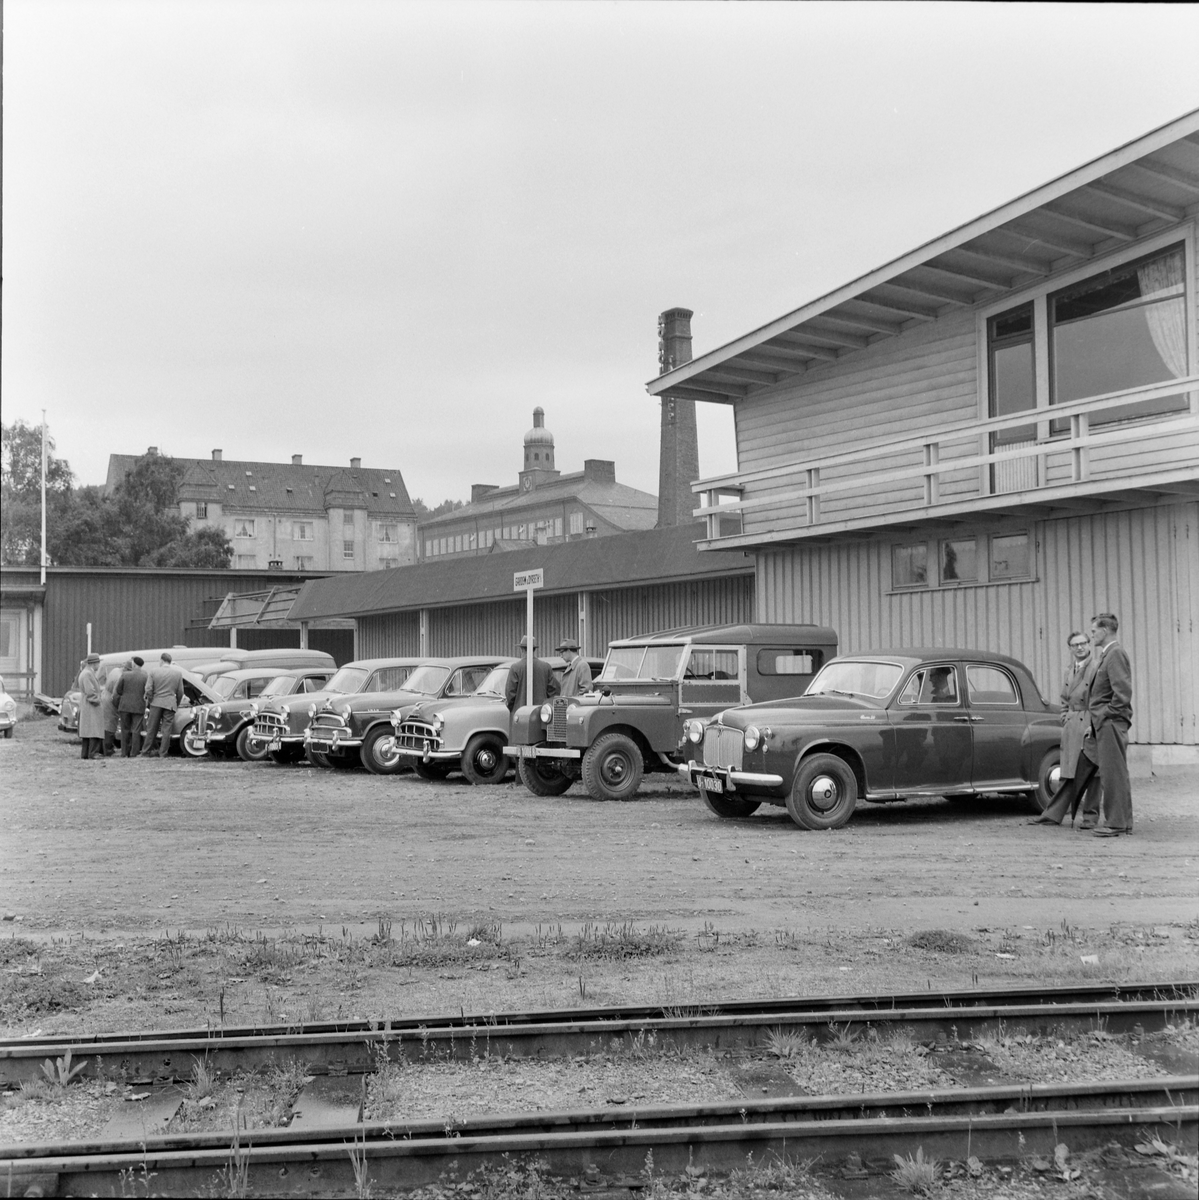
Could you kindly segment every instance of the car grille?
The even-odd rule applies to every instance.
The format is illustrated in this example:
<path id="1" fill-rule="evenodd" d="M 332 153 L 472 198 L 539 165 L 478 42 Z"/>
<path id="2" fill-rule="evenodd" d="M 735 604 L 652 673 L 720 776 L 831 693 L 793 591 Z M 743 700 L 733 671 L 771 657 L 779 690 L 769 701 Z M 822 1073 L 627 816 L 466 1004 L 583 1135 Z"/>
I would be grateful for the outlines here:
<path id="1" fill-rule="evenodd" d="M 728 728 L 719 725 L 708 727 L 705 732 L 703 756 L 705 765 L 722 767 L 732 769 L 740 769 L 742 765 L 743 743 L 743 734 L 741 730 Z"/>
<path id="2" fill-rule="evenodd" d="M 197 736 L 204 736 L 208 729 L 209 720 L 208 713 L 206 708 L 201 708 L 197 710 L 194 722 L 194 731 Z"/>
<path id="3" fill-rule="evenodd" d="M 254 737 L 263 740 L 273 740 L 287 735 L 289 731 L 288 724 L 281 714 L 270 712 L 265 712 L 258 715 L 254 723 Z"/>
<path id="4" fill-rule="evenodd" d="M 331 742 L 336 734 L 346 730 L 348 725 L 340 715 L 329 712 L 323 712 L 317 714 L 313 719 L 309 728 L 309 737 L 311 741 Z"/>
<path id="5" fill-rule="evenodd" d="M 568 706 L 566 698 L 556 698 L 553 703 L 553 714 L 547 733 L 549 740 L 556 742 L 565 742 L 567 738 L 567 726 L 566 717 Z"/>
<path id="6" fill-rule="evenodd" d="M 442 745 L 441 739 L 430 724 L 424 722 L 411 720 L 401 723 L 396 740 L 397 748 L 415 750 L 423 752 L 426 748 L 431 751 L 439 751 Z"/>

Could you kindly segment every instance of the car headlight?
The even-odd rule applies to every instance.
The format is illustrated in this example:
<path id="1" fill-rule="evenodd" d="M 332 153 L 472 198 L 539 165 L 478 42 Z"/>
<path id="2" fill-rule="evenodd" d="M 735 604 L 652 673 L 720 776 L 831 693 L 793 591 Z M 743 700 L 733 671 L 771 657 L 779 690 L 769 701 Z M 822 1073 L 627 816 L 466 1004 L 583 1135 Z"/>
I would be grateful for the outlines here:
<path id="1" fill-rule="evenodd" d="M 251 718 L 257 717 L 259 710 L 259 706 L 255 703 L 250 705 L 249 711 Z"/>
<path id="2" fill-rule="evenodd" d="M 339 711 L 341 716 L 345 719 L 348 720 L 351 714 L 351 707 L 347 704 L 341 707 Z"/>
<path id="3" fill-rule="evenodd" d="M 432 718 L 431 725 L 434 732 L 440 732 L 444 726 L 444 719 L 439 713 Z"/>
<path id="4" fill-rule="evenodd" d="M 291 710 L 288 705 L 285 704 L 280 707 L 280 715 L 286 720 L 290 715 Z"/>
<path id="5" fill-rule="evenodd" d="M 314 702 L 308 706 L 308 715 L 310 718 L 314 718 L 317 712 L 317 706 Z"/>
<path id="6" fill-rule="evenodd" d="M 220 719 L 223 711 L 221 705 L 216 705 L 208 710 L 208 717 L 214 721 Z"/>
<path id="7" fill-rule="evenodd" d="M 761 734 L 757 727 L 750 725 L 744 732 L 743 738 L 745 750 L 754 751 L 762 741 Z"/>
<path id="8" fill-rule="evenodd" d="M 684 728 L 685 738 L 694 744 L 698 744 L 702 742 L 704 738 L 704 721 L 695 719 L 689 719 L 685 724 Z"/>
<path id="9" fill-rule="evenodd" d="M 547 703 L 542 705 L 539 711 L 539 716 L 542 723 L 546 724 L 550 724 L 553 716 L 553 708 L 551 704 Z"/>

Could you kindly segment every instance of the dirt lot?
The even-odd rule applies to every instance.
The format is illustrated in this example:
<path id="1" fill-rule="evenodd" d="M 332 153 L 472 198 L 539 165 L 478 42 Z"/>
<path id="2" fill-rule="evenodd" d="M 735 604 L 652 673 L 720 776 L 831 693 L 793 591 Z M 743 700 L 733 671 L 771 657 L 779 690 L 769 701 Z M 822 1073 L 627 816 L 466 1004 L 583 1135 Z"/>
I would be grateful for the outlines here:
<path id="1" fill-rule="evenodd" d="M 202 1023 L 220 1001 L 226 1020 L 341 1013 L 352 1015 L 647 999 L 686 1004 L 710 995 L 861 991 L 1037 978 L 1194 977 L 1199 958 L 1195 863 L 1199 860 L 1199 780 L 1176 774 L 1136 785 L 1136 835 L 1112 840 L 1025 825 L 1025 804 L 1012 799 L 861 806 L 848 828 L 830 833 L 804 833 L 773 807 L 743 822 L 719 822 L 681 782 L 654 780 L 633 803 L 597 805 L 581 793 L 540 800 L 514 784 L 488 788 L 267 764 L 185 759 L 81 762 L 75 744 L 44 719 L 23 721 L 14 740 L 0 742 L 0 930 L 37 949 L 36 965 L 11 942 L 0 984 L 0 1024 L 10 1030 Z M 386 945 L 454 946 L 454 954 L 383 954 Z M 915 938 L 928 929 L 962 933 L 963 940 Z M 303 937 L 338 954 L 299 954 Z"/>

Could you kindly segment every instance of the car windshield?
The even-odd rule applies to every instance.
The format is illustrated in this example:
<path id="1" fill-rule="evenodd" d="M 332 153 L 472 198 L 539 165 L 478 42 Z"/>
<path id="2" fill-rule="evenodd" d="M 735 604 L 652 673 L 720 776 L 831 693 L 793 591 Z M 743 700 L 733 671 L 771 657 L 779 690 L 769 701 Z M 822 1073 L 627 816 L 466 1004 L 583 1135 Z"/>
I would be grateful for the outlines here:
<path id="1" fill-rule="evenodd" d="M 889 695 L 903 674 L 903 667 L 896 663 L 852 660 L 848 661 L 834 661 L 823 668 L 807 689 L 806 695 L 835 694 L 882 699 Z"/>
<path id="2" fill-rule="evenodd" d="M 506 686 L 511 668 L 506 664 L 492 669 L 479 684 L 475 691 L 474 695 L 490 695 L 504 697 Z"/>
<path id="3" fill-rule="evenodd" d="M 365 668 L 350 666 L 346 666 L 337 671 L 327 685 L 327 690 L 344 694 L 353 694 L 360 691 L 369 674 Z"/>
<path id="4" fill-rule="evenodd" d="M 615 647 L 611 649 L 599 678 L 600 681 L 643 680 L 672 680 L 677 677 L 681 661 L 686 649 L 686 645 L 656 645 L 644 647 Z"/>
<path id="5" fill-rule="evenodd" d="M 271 696 L 286 696 L 292 693 L 299 681 L 296 677 L 288 676 L 279 676 L 269 682 L 259 695 L 266 697 Z"/>
<path id="6" fill-rule="evenodd" d="M 425 665 L 417 668 L 403 684 L 403 690 L 423 695 L 434 696 L 438 694 L 450 673 L 449 667 L 437 665 Z"/>
<path id="7" fill-rule="evenodd" d="M 209 685 L 216 695 L 222 698 L 227 698 L 231 696 L 237 686 L 239 681 L 228 675 L 223 675 L 215 678 Z"/>

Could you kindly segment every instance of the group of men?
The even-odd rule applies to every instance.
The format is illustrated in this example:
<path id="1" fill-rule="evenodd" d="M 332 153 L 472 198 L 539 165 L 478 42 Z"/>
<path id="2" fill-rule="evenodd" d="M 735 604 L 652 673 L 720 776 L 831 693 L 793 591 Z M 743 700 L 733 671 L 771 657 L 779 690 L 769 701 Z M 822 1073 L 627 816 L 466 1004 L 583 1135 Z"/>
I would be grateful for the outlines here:
<path id="1" fill-rule="evenodd" d="M 113 667 L 104 680 L 99 670 L 100 656 L 94 653 L 88 655 L 79 678 L 81 697 L 79 723 L 83 760 L 115 755 L 118 735 L 121 757 L 135 757 L 152 754 L 156 736 L 160 734 L 159 756 L 164 758 L 169 752 L 174 714 L 184 697 L 182 670 L 174 665 L 169 652 L 164 652 L 158 665 L 146 670 L 141 656 L 132 656 L 122 667 Z"/>
<path id="2" fill-rule="evenodd" d="M 565 661 L 566 665 L 560 680 L 554 673 L 548 661 L 534 655 L 533 660 L 532 704 L 542 704 L 556 696 L 578 696 L 591 689 L 592 679 L 589 662 L 581 656 L 578 641 L 565 637 L 555 650 Z M 525 636 L 519 641 L 522 656 L 510 670 L 505 692 L 505 700 L 510 713 L 527 702 L 527 655 L 530 645 L 529 637 Z M 537 639 L 533 637 L 532 648 L 537 649 Z"/>
<path id="3" fill-rule="evenodd" d="M 1101 613 L 1092 620 L 1089 635 L 1074 630 L 1067 641 L 1073 657 L 1066 671 L 1060 698 L 1063 725 L 1060 766 L 1061 786 L 1046 810 L 1030 824 L 1061 825 L 1068 810 L 1072 825 L 1081 808 L 1080 829 L 1101 837 L 1114 837 L 1133 833 L 1131 790 L 1127 762 L 1128 734 L 1132 717 L 1132 678 L 1129 657 L 1118 639 L 1119 621 L 1113 613 Z M 1104 824 L 1099 826 L 1101 796 Z"/>

